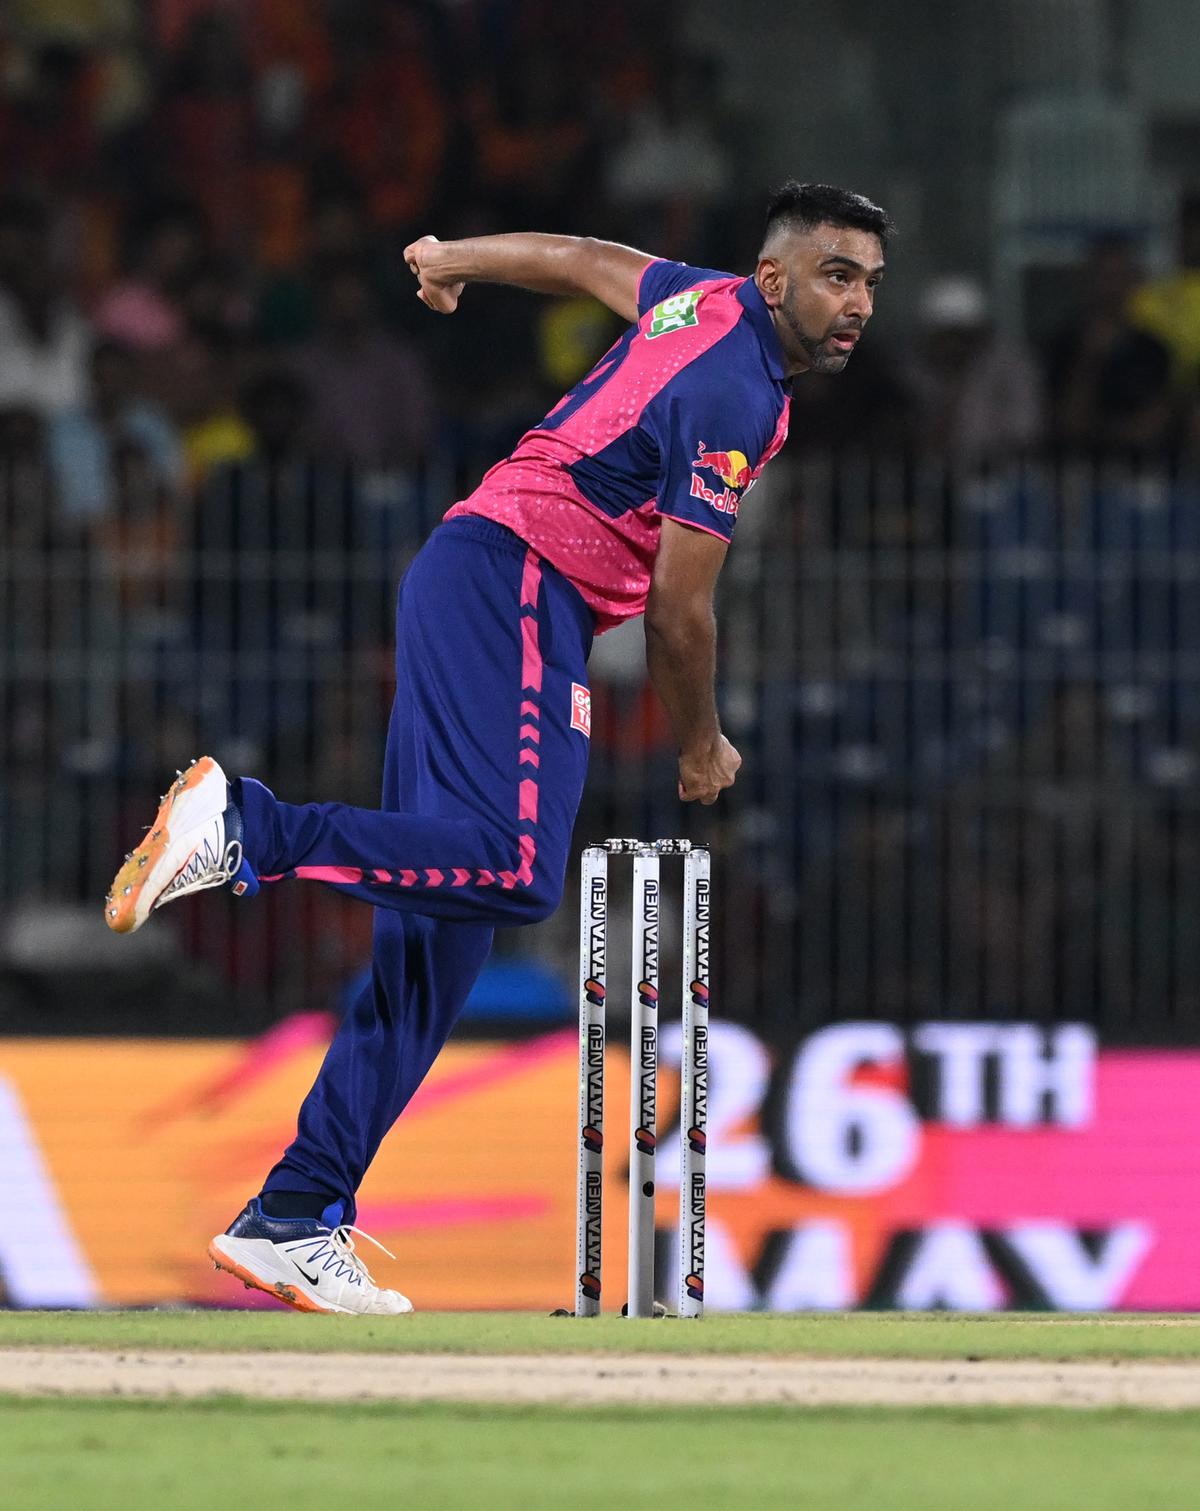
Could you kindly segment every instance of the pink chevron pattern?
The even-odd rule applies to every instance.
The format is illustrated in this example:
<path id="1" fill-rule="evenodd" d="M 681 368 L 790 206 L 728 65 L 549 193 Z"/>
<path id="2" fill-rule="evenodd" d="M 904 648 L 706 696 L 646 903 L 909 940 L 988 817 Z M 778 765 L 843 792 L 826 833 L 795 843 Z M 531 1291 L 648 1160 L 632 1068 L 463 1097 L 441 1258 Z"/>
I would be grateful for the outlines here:
<path id="1" fill-rule="evenodd" d="M 342 866 L 297 866 L 292 874 L 297 878 L 329 882 L 340 884 L 354 884 L 361 883 L 364 874 L 361 868 Z"/>
<path id="2" fill-rule="evenodd" d="M 540 743 L 540 698 L 543 664 L 538 632 L 537 603 L 542 577 L 541 558 L 531 549 L 526 552 L 522 573 L 520 604 L 522 647 L 522 698 L 520 712 L 518 765 L 532 765 L 536 773 L 540 765 L 538 754 L 525 745 Z M 532 885 L 536 848 L 539 786 L 535 776 L 522 778 L 518 786 L 518 822 L 523 827 L 518 839 L 518 865 L 516 870 L 504 869 L 494 872 L 488 869 L 450 868 L 450 885 L 458 888 L 473 880 L 476 886 L 499 886 L 505 890 Z M 439 869 L 426 869 L 423 888 L 441 887 L 447 880 L 445 872 Z M 415 872 L 400 872 L 400 885 L 417 885 Z"/>
<path id="3" fill-rule="evenodd" d="M 274 882 L 290 877 L 344 885 L 363 884 L 427 890 L 448 885 L 455 889 L 472 883 L 479 887 L 498 886 L 505 890 L 532 885 L 536 850 L 536 828 L 538 821 L 539 780 L 537 774 L 520 778 L 518 785 L 518 823 L 523 827 L 518 839 L 518 863 L 516 871 L 457 867 L 437 868 L 388 870 L 374 867 L 368 872 L 351 866 L 300 866 L 286 873 L 259 877 L 260 882 Z M 540 768 L 540 756 L 529 746 L 540 744 L 540 695 L 542 687 L 543 662 L 538 631 L 537 603 L 542 577 L 542 559 L 530 548 L 524 558 L 519 603 L 522 648 L 520 721 L 518 735 L 518 766 L 530 766 L 536 774 Z"/>
<path id="4" fill-rule="evenodd" d="M 527 614 L 523 608 L 521 621 L 523 646 L 522 663 L 522 682 L 523 690 L 540 694 L 542 683 L 542 660 L 538 638 L 538 629 L 536 615 Z"/>

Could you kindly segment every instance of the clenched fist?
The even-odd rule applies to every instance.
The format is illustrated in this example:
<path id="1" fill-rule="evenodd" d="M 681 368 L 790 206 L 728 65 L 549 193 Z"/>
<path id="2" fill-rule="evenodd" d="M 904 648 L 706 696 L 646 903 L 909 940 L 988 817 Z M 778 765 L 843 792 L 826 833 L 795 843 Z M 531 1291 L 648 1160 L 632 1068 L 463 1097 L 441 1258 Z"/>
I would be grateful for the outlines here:
<path id="1" fill-rule="evenodd" d="M 446 265 L 446 247 L 434 236 L 428 235 L 418 239 L 405 248 L 404 257 L 407 265 L 419 282 L 418 297 L 432 310 L 442 313 L 453 313 L 465 286 L 464 282 L 452 280 L 438 270 Z"/>
<path id="2" fill-rule="evenodd" d="M 722 735 L 703 751 L 681 753 L 679 760 L 679 797 L 684 802 L 697 801 L 707 806 L 714 804 L 721 791 L 733 785 L 743 759 L 733 745 Z"/>

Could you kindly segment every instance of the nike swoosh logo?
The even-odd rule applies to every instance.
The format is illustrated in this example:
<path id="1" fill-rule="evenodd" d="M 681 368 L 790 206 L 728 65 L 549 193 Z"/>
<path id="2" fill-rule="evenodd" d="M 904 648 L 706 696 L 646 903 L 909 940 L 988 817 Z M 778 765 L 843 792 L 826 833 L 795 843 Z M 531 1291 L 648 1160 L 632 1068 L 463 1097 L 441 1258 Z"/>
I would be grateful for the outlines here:
<path id="1" fill-rule="evenodd" d="M 309 1275 L 297 1262 L 293 1261 L 294 1266 L 307 1282 L 315 1286 L 319 1283 L 319 1275 Z"/>

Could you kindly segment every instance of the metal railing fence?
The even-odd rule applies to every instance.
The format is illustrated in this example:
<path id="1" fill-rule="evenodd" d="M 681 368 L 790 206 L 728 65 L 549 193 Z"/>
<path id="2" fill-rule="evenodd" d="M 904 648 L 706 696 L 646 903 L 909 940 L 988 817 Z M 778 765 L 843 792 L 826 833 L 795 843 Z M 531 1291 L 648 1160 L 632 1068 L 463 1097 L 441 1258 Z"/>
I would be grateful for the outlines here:
<path id="1" fill-rule="evenodd" d="M 640 673 L 637 637 L 596 653 L 591 777 L 576 838 L 689 832 L 713 845 L 718 987 L 722 1010 L 781 1036 L 841 1017 L 1090 1019 L 1114 1037 L 1185 1037 L 1196 1032 L 1200 934 L 1192 921 L 1200 870 L 1200 479 L 1160 467 L 1017 461 L 965 476 L 934 461 L 816 457 L 774 469 L 749 498 L 721 586 L 722 692 L 728 729 L 746 759 L 741 781 L 716 811 L 683 810 L 674 798 L 674 750 Z M 390 691 L 392 620 L 396 579 L 454 493 L 446 478 L 366 475 L 298 463 L 221 471 L 185 505 L 128 502 L 120 515 L 71 528 L 56 519 L 50 488 L 37 469 L 0 473 L 0 970 L 17 980 L 56 936 L 87 981 L 90 933 L 71 933 L 72 908 L 97 908 L 113 869 L 175 766 L 202 749 L 293 797 L 375 802 Z M 143 951 L 150 995 L 96 994 L 96 1027 L 115 999 L 142 1028 L 258 1028 L 295 1009 L 329 1007 L 369 950 L 370 912 L 316 886 L 290 885 L 247 907 L 213 896 L 171 913 L 172 964 Z M 568 970 L 574 931 L 567 919 L 509 939 Z M 66 934 L 38 933 L 38 917 L 57 919 Z"/>

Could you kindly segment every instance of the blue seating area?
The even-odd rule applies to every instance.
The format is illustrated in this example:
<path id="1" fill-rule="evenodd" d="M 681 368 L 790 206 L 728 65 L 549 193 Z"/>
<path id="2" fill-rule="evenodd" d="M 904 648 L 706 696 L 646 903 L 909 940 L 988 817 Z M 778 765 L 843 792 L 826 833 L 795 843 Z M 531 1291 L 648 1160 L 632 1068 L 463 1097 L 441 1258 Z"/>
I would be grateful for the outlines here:
<path id="1" fill-rule="evenodd" d="M 1200 764 L 1191 753 L 1200 729 L 1200 494 L 1197 483 L 1136 474 L 1075 478 L 1046 469 L 966 488 L 951 518 L 951 541 L 911 560 L 914 584 L 933 567 L 945 574 L 942 594 L 909 592 L 910 608 L 876 622 L 877 641 L 806 647 L 809 662 L 822 659 L 821 676 L 803 676 L 793 689 L 797 765 L 804 778 L 841 788 L 915 791 L 1004 770 L 1017 763 L 1051 777 L 1060 769 L 1175 788 L 1200 784 Z M 880 600 L 902 595 L 883 575 L 873 589 Z"/>

